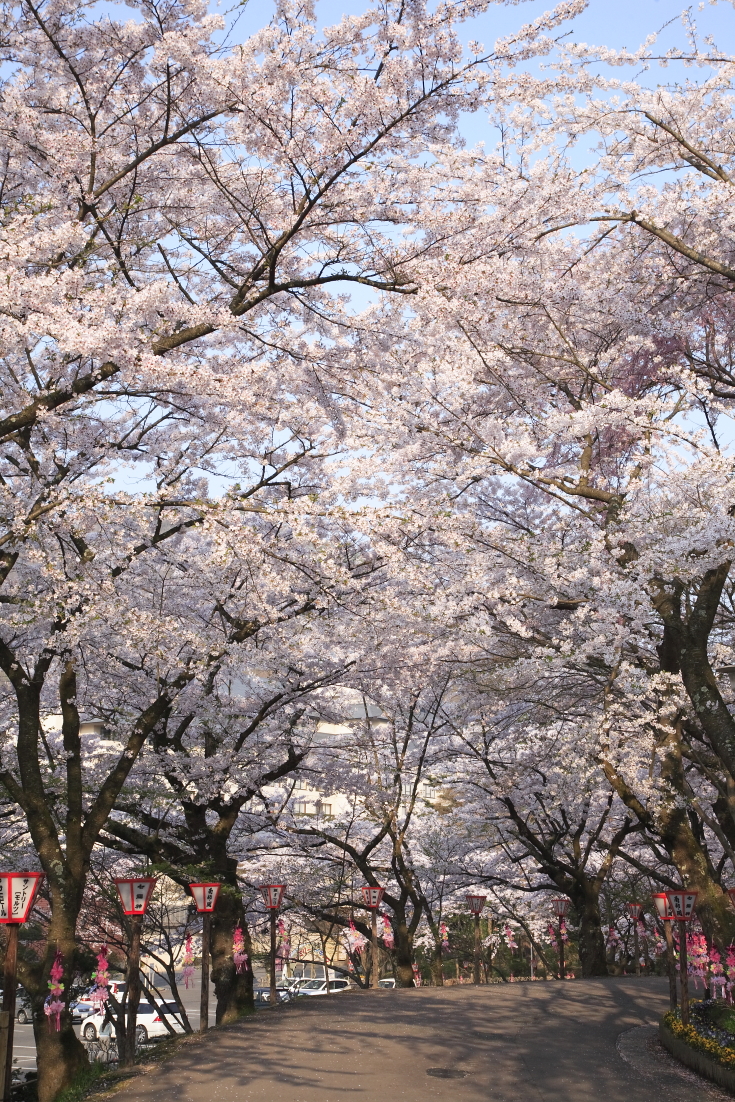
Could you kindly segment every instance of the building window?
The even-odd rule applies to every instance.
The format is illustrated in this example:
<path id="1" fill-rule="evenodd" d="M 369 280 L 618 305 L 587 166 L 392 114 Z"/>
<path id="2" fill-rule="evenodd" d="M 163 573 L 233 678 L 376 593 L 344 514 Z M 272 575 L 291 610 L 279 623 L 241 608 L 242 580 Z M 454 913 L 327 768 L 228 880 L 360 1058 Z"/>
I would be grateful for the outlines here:
<path id="1" fill-rule="evenodd" d="M 432 800 L 436 798 L 437 793 L 436 788 L 432 785 L 424 782 L 423 787 L 423 797 L 428 800 Z"/>
<path id="2" fill-rule="evenodd" d="M 294 803 L 293 807 L 293 811 L 295 815 L 310 815 L 309 805 L 306 801 L 300 800 Z"/>
<path id="3" fill-rule="evenodd" d="M 329 819 L 333 818 L 332 811 L 332 807 L 331 803 L 327 803 L 319 802 L 316 809 L 319 816 L 326 819 Z"/>
<path id="4" fill-rule="evenodd" d="M 302 779 L 296 779 L 294 783 L 294 790 L 299 791 L 309 790 L 309 783 Z"/>

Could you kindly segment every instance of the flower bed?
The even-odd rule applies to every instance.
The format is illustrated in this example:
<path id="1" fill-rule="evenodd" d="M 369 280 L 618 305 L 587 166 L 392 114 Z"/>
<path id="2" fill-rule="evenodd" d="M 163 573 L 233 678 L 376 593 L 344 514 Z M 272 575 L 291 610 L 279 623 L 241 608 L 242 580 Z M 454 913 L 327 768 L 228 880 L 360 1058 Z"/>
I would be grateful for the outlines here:
<path id="1" fill-rule="evenodd" d="M 735 1071 L 735 1037 L 727 1031 L 708 1026 L 692 1013 L 691 1017 L 696 1024 L 685 1025 L 681 1022 L 678 1010 L 666 1014 L 663 1019 L 665 1025 L 673 1035 L 697 1050 L 716 1060 L 730 1070 Z"/>
<path id="2" fill-rule="evenodd" d="M 711 1020 L 713 1010 L 719 1009 L 714 1000 L 692 1004 L 690 1015 L 691 1024 L 686 1026 L 681 1022 L 679 1010 L 665 1014 L 659 1029 L 660 1039 L 671 1055 L 702 1075 L 735 1093 L 735 1035 L 727 1030 L 717 1027 Z"/>

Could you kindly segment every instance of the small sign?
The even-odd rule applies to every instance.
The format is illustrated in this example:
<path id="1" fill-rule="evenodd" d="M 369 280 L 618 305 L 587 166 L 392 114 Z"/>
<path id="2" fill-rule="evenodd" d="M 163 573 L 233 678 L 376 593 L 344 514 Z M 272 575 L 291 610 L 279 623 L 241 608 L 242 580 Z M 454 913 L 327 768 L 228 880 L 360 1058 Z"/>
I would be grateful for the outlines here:
<path id="1" fill-rule="evenodd" d="M 369 908 L 376 909 L 380 906 L 385 889 L 383 887 L 363 886 L 362 891 L 365 905 Z"/>
<path id="2" fill-rule="evenodd" d="M 124 914 L 129 916 L 142 915 L 146 913 L 152 893 L 158 878 L 140 877 L 138 878 L 114 878 Z"/>
<path id="3" fill-rule="evenodd" d="M 5 924 L 23 923 L 27 921 L 39 886 L 45 874 L 38 872 L 12 872 L 10 873 L 0 873 L 0 923 Z"/>
<path id="4" fill-rule="evenodd" d="M 687 921 L 692 918 L 698 894 L 698 890 L 688 891 L 667 891 L 666 895 L 674 917 L 678 920 L 683 921 Z"/>
<path id="5" fill-rule="evenodd" d="M 285 890 L 285 884 L 270 884 L 261 886 L 260 888 L 265 904 L 268 909 L 274 910 L 278 909 L 281 905 Z"/>
<path id="6" fill-rule="evenodd" d="M 470 910 L 473 915 L 480 915 L 485 905 L 487 897 L 482 895 L 467 895 L 466 899 Z"/>
<path id="7" fill-rule="evenodd" d="M 221 885 L 218 883 L 191 883 L 189 886 L 196 905 L 196 908 L 199 913 L 210 913 L 214 911 Z"/>

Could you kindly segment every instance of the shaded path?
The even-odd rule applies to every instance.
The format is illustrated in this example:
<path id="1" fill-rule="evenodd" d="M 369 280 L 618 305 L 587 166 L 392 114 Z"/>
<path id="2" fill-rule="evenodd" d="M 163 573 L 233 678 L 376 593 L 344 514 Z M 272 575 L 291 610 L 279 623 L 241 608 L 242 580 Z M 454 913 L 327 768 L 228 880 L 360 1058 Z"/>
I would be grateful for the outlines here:
<path id="1" fill-rule="evenodd" d="M 119 1102 L 422 1102 L 698 1102 L 712 1102 L 727 1097 L 678 1067 L 658 1050 L 652 1026 L 667 1008 L 668 986 L 665 979 L 632 977 L 601 980 L 386 991 L 298 1000 L 295 1004 L 259 1015 L 185 1046 L 174 1061 L 135 1080 L 115 1096 Z"/>

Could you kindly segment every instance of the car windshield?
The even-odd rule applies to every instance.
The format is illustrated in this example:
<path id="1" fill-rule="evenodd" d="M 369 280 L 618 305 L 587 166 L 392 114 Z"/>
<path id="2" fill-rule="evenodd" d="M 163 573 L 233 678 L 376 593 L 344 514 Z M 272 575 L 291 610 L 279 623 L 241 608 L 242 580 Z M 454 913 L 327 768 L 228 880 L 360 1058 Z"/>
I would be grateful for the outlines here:
<path id="1" fill-rule="evenodd" d="M 140 1003 L 138 1009 L 138 1014 L 149 1014 L 153 1013 L 153 1008 L 150 1004 L 144 1003 Z"/>
<path id="2" fill-rule="evenodd" d="M 302 989 L 309 990 L 314 990 L 318 989 L 324 985 L 324 981 L 319 979 L 313 979 L 304 984 Z"/>

